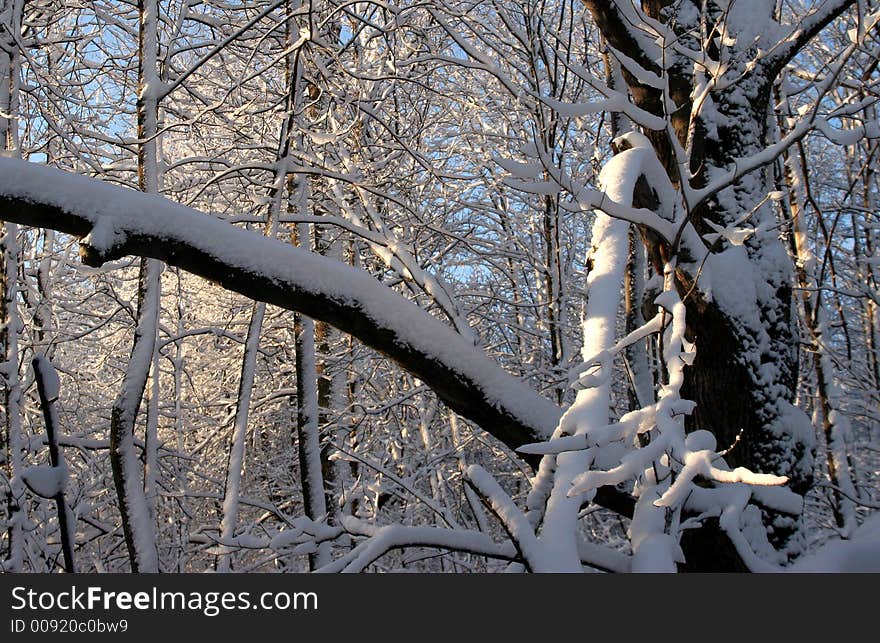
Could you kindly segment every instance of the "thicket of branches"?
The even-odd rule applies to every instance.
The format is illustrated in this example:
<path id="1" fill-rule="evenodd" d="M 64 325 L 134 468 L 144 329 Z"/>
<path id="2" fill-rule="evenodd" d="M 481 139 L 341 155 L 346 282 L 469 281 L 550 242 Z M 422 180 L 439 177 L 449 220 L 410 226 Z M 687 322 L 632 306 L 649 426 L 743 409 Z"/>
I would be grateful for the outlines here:
<path id="1" fill-rule="evenodd" d="M 831 537 L 851 538 L 880 500 L 877 483 L 880 358 L 877 266 L 879 8 L 870 0 L 462 0 L 390 3 L 281 0 L 0 0 L 0 187 L 3 381 L 0 546 L 4 571 L 556 571 L 778 570 L 791 565 Z"/>

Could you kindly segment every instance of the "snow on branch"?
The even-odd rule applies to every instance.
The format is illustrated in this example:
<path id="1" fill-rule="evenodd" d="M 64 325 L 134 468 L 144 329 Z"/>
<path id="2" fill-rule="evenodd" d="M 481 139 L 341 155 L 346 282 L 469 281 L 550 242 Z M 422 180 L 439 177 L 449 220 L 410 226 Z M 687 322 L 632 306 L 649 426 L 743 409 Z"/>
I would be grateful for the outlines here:
<path id="1" fill-rule="evenodd" d="M 610 170 L 605 174 L 608 178 L 602 189 L 589 188 L 553 162 L 546 153 L 537 150 L 541 168 L 551 180 L 521 180 L 517 178 L 507 178 L 504 183 L 518 190 L 533 194 L 557 194 L 561 189 L 569 193 L 574 203 L 573 207 L 582 211 L 597 210 L 615 219 L 647 227 L 655 232 L 665 241 L 670 242 L 675 238 L 677 228 L 674 218 L 675 190 L 661 166 L 648 139 L 643 134 L 633 131 L 618 137 L 617 143 L 632 151 L 625 159 L 614 157 L 609 162 Z M 640 177 L 645 177 L 660 199 L 658 212 L 645 208 L 638 208 L 631 205 L 633 186 L 625 199 L 621 196 L 626 190 L 620 191 L 621 186 L 635 183 Z M 512 163 L 496 158 L 496 162 L 516 176 L 534 176 L 537 164 Z"/>
<path id="2" fill-rule="evenodd" d="M 466 469 L 467 482 L 482 499 L 498 518 L 510 536 L 517 549 L 521 554 L 526 566 L 532 571 L 543 571 L 547 567 L 546 552 L 539 542 L 531 525 L 525 515 L 513 502 L 491 475 L 484 469 L 478 465 L 472 465 Z"/>
<path id="3" fill-rule="evenodd" d="M 5 220 L 57 230 L 82 238 L 81 254 L 84 262 L 94 266 L 127 255 L 149 256 L 179 267 L 253 299 L 292 309 L 335 326 L 387 355 L 428 384 L 452 409 L 473 421 L 512 448 L 547 437 L 561 414 L 560 409 L 498 366 L 469 341 L 437 319 L 360 270 L 240 228 L 154 195 L 147 195 L 23 161 L 0 158 L 0 204 Z"/>
<path id="4" fill-rule="evenodd" d="M 413 527 L 395 524 L 378 527 L 361 521 L 351 516 L 342 517 L 342 527 L 350 533 L 369 536 L 344 556 L 317 570 L 317 573 L 358 573 L 390 550 L 414 546 L 433 547 L 454 551 L 461 551 L 504 560 L 514 560 L 517 556 L 516 549 L 509 543 L 496 543 L 487 535 L 478 531 L 449 529 L 434 527 Z"/>

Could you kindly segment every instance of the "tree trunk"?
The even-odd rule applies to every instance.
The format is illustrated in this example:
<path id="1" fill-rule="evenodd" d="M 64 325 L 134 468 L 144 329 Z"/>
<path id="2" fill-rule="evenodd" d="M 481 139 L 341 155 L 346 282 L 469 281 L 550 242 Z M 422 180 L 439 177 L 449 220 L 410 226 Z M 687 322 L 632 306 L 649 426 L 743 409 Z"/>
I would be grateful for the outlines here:
<path id="1" fill-rule="evenodd" d="M 145 493 L 143 476 L 134 449 L 134 428 L 150 370 L 154 360 L 158 327 L 161 264 L 157 260 L 144 258 L 140 262 L 137 299 L 137 321 L 129 363 L 125 373 L 122 386 L 111 411 L 110 442 L 110 456 L 121 516 L 132 572 L 159 572 L 155 528 Z M 140 191 L 158 195 L 159 185 L 157 149 L 159 80 L 157 75 L 159 10 L 157 0 L 139 0 L 139 89 L 137 105 L 138 129 L 138 183 Z"/>
<path id="2" fill-rule="evenodd" d="M 22 391 L 19 370 L 19 339 L 22 327 L 18 306 L 18 274 L 20 261 L 18 224 L 3 222 L 0 231 L 0 343 L 3 361 L 2 376 L 3 383 L 4 435 L 0 437 L 5 444 L 5 461 L 9 486 L 5 498 L 8 545 L 7 559 L 4 567 L 5 571 L 22 572 L 24 552 L 25 491 L 20 479 L 23 467 Z M 0 4 L 0 115 L 0 144 L 7 155 L 20 156 L 17 121 L 20 55 L 15 37 L 20 32 L 24 1 L 20 0 L 3 0 Z"/>
<path id="3" fill-rule="evenodd" d="M 741 246 L 717 241 L 696 284 L 699 266 L 693 257 L 682 256 L 677 274 L 678 288 L 686 303 L 689 334 L 697 345 L 695 364 L 687 370 L 682 395 L 698 403 L 688 427 L 711 429 L 722 449 L 742 438 L 726 458 L 731 465 L 789 476 L 791 489 L 803 495 L 812 485 L 812 434 L 808 418 L 793 405 L 798 375 L 797 333 L 792 296 L 792 265 L 777 231 L 777 212 L 765 199 L 774 188 L 769 172 L 759 169 L 689 208 L 689 221 L 700 235 L 714 231 L 707 221 L 725 228 L 741 224 L 744 219 L 757 231 Z M 753 40 L 742 38 L 727 44 L 726 59 L 742 77 L 729 87 L 709 91 L 710 110 L 692 103 L 697 83 L 703 82 L 690 62 L 668 49 L 665 73 L 633 37 L 615 3 L 591 0 L 587 4 L 608 42 L 651 72 L 668 76 L 668 96 L 623 70 L 636 105 L 668 120 L 672 128 L 648 134 L 673 185 L 681 185 L 678 157 L 686 149 L 688 168 L 694 175 L 689 184 L 695 191 L 705 187 L 718 172 L 734 167 L 737 160 L 760 152 L 769 144 L 768 125 L 772 85 L 790 50 L 760 57 Z M 735 37 L 738 23 L 724 20 L 726 3 L 653 0 L 642 4 L 647 14 L 671 27 L 682 45 L 718 58 L 717 34 L 710 27 L 723 22 Z M 789 554 L 797 553 L 801 544 L 796 537 L 798 520 L 769 512 L 768 536 Z M 713 538 L 690 537 L 688 556 L 711 561 Z M 759 2 L 750 7 L 750 21 L 773 24 L 773 2 Z M 649 254 L 658 272 L 670 249 L 646 233 Z M 846 8 L 845 3 L 832 3 L 823 19 L 829 21 Z M 798 42 L 816 32 L 824 23 L 816 22 Z M 670 98 L 678 108 L 667 114 L 664 106 Z M 758 63 L 747 69 L 747 60 Z"/>

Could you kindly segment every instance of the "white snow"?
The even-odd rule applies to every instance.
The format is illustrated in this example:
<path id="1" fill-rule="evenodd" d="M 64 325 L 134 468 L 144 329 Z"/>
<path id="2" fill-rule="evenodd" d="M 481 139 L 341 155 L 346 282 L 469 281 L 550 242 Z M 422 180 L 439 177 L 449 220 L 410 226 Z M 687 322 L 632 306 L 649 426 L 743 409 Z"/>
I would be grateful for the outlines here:
<path id="1" fill-rule="evenodd" d="M 126 236 L 115 228 L 113 220 L 108 217 L 99 216 L 95 222 L 93 227 L 88 235 L 81 240 L 83 244 L 92 248 L 99 252 L 106 252 L 124 243 Z"/>
<path id="2" fill-rule="evenodd" d="M 543 164 L 539 162 L 530 162 L 524 163 L 512 159 L 496 156 L 492 159 L 505 170 L 515 177 L 521 179 L 531 179 L 540 175 L 544 168 Z"/>
<path id="3" fill-rule="evenodd" d="M 880 511 L 873 514 L 854 532 L 849 540 L 832 540 L 811 554 L 806 555 L 785 571 L 801 573 L 809 572 L 820 573 L 880 573 Z"/>
<path id="4" fill-rule="evenodd" d="M 44 355 L 40 354 L 34 358 L 34 367 L 39 370 L 42 380 L 43 387 L 47 400 L 51 402 L 58 399 L 60 392 L 60 379 L 56 370 L 49 360 Z"/>
<path id="5" fill-rule="evenodd" d="M 744 247 L 739 245 L 726 248 L 721 252 L 709 254 L 700 282 L 701 287 L 711 293 L 712 298 L 726 313 L 745 324 L 758 326 L 760 322 L 757 318 L 757 304 L 758 296 L 755 269 Z"/>
<path id="6" fill-rule="evenodd" d="M 52 498 L 64 490 L 66 486 L 68 472 L 65 466 L 54 467 L 45 465 L 42 466 L 34 466 L 26 468 L 21 474 L 21 478 L 25 485 L 29 488 L 37 495 L 44 498 Z"/>
<path id="7" fill-rule="evenodd" d="M 726 239 L 729 243 L 735 246 L 740 246 L 744 244 L 747 239 L 755 233 L 754 228 L 741 228 L 733 226 L 724 227 L 716 224 L 710 220 L 706 219 L 703 221 L 712 228 L 716 232 L 702 235 L 710 243 L 714 243 L 717 239 L 722 238 Z"/>
<path id="8" fill-rule="evenodd" d="M 585 361 L 595 361 L 595 357 L 613 349 L 615 345 L 617 316 L 628 251 L 628 223 L 597 211 L 593 229 L 591 256 L 594 265 L 588 276 L 587 287 L 588 295 L 583 328 L 584 342 L 582 352 Z M 576 538 L 578 511 L 583 499 L 572 493 L 572 485 L 577 477 L 590 469 L 593 457 L 590 450 L 562 452 L 557 456 L 554 483 L 548 500 L 540 540 L 543 547 L 552 554 L 554 569 L 576 569 L 579 561 Z M 611 386 L 607 377 L 597 377 L 592 387 L 579 391 L 575 401 L 562 417 L 554 438 L 584 435 L 608 425 L 611 402 Z M 631 133 L 628 140 L 632 146 L 608 161 L 600 174 L 600 185 L 611 200 L 624 205 L 630 205 L 637 179 L 641 175 L 644 159 L 654 157 L 645 136 Z"/>

